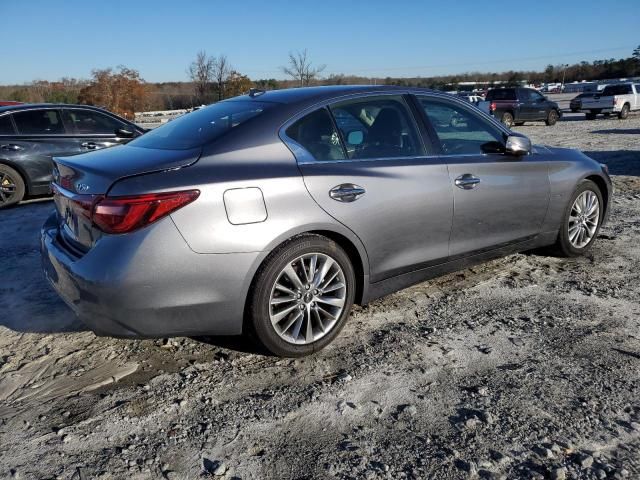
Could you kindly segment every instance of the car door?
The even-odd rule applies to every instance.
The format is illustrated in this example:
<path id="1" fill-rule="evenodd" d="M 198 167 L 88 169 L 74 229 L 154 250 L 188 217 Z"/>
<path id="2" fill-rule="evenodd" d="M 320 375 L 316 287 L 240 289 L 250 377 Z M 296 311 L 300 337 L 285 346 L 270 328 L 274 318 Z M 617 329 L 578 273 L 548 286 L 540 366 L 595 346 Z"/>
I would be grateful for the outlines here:
<path id="1" fill-rule="evenodd" d="M 448 246 L 453 210 L 453 198 L 446 165 L 439 157 L 427 157 L 417 125 L 404 95 L 378 95 L 358 97 L 332 104 L 309 113 L 285 127 L 283 137 L 296 156 L 307 189 L 319 206 L 335 219 L 353 231 L 365 245 L 370 265 L 370 280 L 374 282 L 428 265 L 445 261 L 448 254 Z"/>
<path id="2" fill-rule="evenodd" d="M 93 109 L 75 108 L 65 108 L 63 111 L 63 116 L 65 123 L 74 133 L 77 139 L 78 149 L 81 153 L 110 147 L 126 143 L 132 139 L 135 134 L 135 130 L 130 126 L 123 122 L 107 114 Z M 119 131 L 126 130 L 132 134 L 123 136 Z"/>
<path id="3" fill-rule="evenodd" d="M 453 258 L 467 255 L 531 238 L 539 234 L 546 215 L 550 192 L 547 163 L 534 153 L 520 157 L 505 155 L 504 150 L 507 133 L 491 121 L 458 102 L 436 96 L 417 96 L 417 100 L 425 115 L 429 130 L 441 150 L 441 159 L 448 165 L 450 186 L 454 199 L 454 211 L 449 253 Z M 455 112 L 459 120 L 454 124 L 445 124 L 440 121 L 445 112 Z"/>
<path id="4" fill-rule="evenodd" d="M 77 146 L 74 138 L 66 129 L 61 117 L 60 108 L 31 108 L 20 111 L 14 111 L 11 115 L 17 131 L 10 143 L 10 153 L 13 159 L 26 174 L 31 188 L 30 193 L 46 193 L 51 180 L 52 164 L 52 157 L 72 155 L 77 153 Z"/>

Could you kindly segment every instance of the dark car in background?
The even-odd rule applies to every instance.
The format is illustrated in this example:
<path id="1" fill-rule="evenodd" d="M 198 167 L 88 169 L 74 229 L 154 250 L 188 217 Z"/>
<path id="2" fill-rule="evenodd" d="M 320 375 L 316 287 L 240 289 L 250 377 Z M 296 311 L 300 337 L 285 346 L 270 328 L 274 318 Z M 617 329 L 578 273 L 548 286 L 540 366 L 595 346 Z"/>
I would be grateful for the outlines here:
<path id="1" fill-rule="evenodd" d="M 549 100 L 537 90 L 530 88 L 519 87 L 515 88 L 501 88 L 489 90 L 487 94 L 484 102 L 480 102 L 479 108 L 492 115 L 508 128 L 510 128 L 514 125 L 522 125 L 527 121 L 543 121 L 548 125 L 554 125 L 562 115 L 561 110 L 557 103 Z"/>
<path id="2" fill-rule="evenodd" d="M 52 157 L 69 156 L 122 144 L 142 134 L 145 130 L 121 117 L 99 108 L 84 105 L 28 104 L 19 104 L 0 107 L 0 208 L 14 204 L 29 196 L 45 195 L 50 193 L 50 183 L 52 179 Z"/>

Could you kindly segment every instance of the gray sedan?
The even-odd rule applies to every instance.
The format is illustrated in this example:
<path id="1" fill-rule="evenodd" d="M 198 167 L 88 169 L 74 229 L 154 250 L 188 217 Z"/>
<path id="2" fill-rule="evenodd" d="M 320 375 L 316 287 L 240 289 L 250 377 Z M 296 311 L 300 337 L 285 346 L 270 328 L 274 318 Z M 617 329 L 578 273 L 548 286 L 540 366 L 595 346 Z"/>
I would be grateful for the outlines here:
<path id="1" fill-rule="evenodd" d="M 512 132 L 461 99 L 424 89 L 364 86 L 339 86 L 270 91 L 255 91 L 190 113 L 117 148 L 54 160 L 55 211 L 43 227 L 41 238 L 44 272 L 66 303 L 98 334 L 127 337 L 249 334 L 275 355 L 298 356 L 313 353 L 330 343 L 344 326 L 353 302 L 363 304 L 417 282 L 506 254 L 546 246 L 565 256 L 581 255 L 592 245 L 607 214 L 612 188 L 606 167 L 575 150 L 530 145 L 528 138 Z"/>

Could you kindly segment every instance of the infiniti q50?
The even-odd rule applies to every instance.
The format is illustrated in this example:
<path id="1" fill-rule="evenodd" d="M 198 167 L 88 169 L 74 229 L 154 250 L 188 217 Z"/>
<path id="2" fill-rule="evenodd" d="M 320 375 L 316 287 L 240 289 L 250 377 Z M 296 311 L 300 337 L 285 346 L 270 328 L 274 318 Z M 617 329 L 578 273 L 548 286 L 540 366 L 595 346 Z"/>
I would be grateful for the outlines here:
<path id="1" fill-rule="evenodd" d="M 363 86 L 338 86 L 255 92 L 201 108 L 121 146 L 86 154 L 54 159 L 54 196 L 56 209 L 43 227 L 41 238 L 44 272 L 56 290 L 72 309 L 98 334 L 125 337 L 160 337 L 178 335 L 249 334 L 275 355 L 298 356 L 320 350 L 335 338 L 347 320 L 353 303 L 361 304 L 437 275 L 502 255 L 549 245 L 564 256 L 580 255 L 592 245 L 607 214 L 612 188 L 607 168 L 575 150 L 532 145 L 527 138 L 511 131 L 463 100 L 441 93 L 421 89 Z"/>

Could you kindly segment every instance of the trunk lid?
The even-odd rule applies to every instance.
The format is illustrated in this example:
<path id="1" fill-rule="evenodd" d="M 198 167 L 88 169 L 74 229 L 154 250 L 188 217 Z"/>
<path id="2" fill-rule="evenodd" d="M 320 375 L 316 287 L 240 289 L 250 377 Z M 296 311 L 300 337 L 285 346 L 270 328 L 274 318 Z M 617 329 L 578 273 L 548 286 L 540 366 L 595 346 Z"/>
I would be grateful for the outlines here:
<path id="1" fill-rule="evenodd" d="M 127 177 L 180 168 L 193 164 L 199 159 L 201 148 L 182 150 L 166 150 L 127 146 L 119 146 L 85 154 L 69 157 L 54 157 L 54 175 L 53 189 L 60 230 L 60 237 L 70 249 L 79 256 L 89 250 L 102 235 L 101 231 L 94 226 L 91 217 L 93 205 L 107 194 L 112 185 L 119 180 Z"/>

